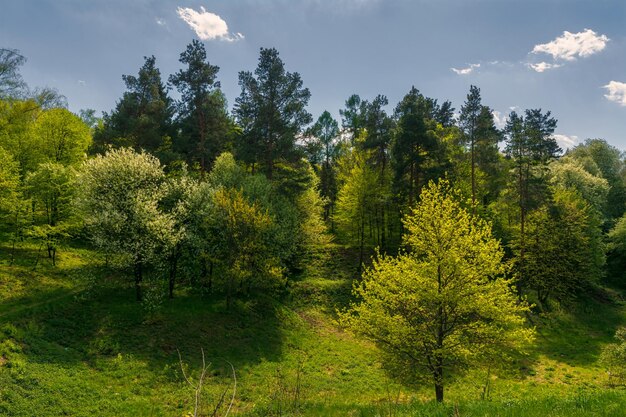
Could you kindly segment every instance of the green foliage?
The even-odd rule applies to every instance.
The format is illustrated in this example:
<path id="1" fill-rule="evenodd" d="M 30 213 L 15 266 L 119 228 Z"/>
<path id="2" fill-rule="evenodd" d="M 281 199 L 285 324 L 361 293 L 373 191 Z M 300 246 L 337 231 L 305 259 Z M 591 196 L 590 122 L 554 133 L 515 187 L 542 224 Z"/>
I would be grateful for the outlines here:
<path id="1" fill-rule="evenodd" d="M 394 140 L 392 148 L 393 162 L 395 172 L 394 183 L 394 189 L 401 195 L 406 196 L 408 206 L 412 207 L 422 185 L 427 183 L 431 177 L 433 169 L 433 161 L 440 145 L 437 137 L 434 133 L 434 122 L 428 115 L 429 108 L 427 99 L 413 87 L 397 106 L 395 112 L 397 123 Z"/>
<path id="2" fill-rule="evenodd" d="M 262 165 L 267 176 L 272 179 L 275 160 L 284 159 L 288 161 L 297 160 L 297 154 L 295 145 L 297 136 L 312 119 L 312 115 L 305 110 L 310 98 L 310 91 L 305 88 L 299 74 L 287 72 L 277 50 L 273 48 L 261 48 L 258 66 L 253 74 L 247 70 L 239 73 L 240 96 L 236 100 L 234 113 L 238 122 L 242 129 L 242 136 L 237 145 L 238 155 L 244 162 Z"/>
<path id="3" fill-rule="evenodd" d="M 144 150 L 152 153 L 165 163 L 173 160 L 171 138 L 174 134 L 172 118 L 174 112 L 173 101 L 168 95 L 167 87 L 163 84 L 160 71 L 156 66 L 156 60 L 154 56 L 144 57 L 145 61 L 137 76 L 127 75 L 122 76 L 127 90 L 117 104 L 115 109 L 109 114 L 104 114 L 101 126 L 95 128 L 93 152 L 98 153 L 105 153 L 109 147 L 132 146 L 136 151 Z M 93 119 L 89 118 L 91 122 L 90 126 L 94 126 Z"/>
<path id="4" fill-rule="evenodd" d="M 250 204 L 239 190 L 221 188 L 215 191 L 212 198 L 213 212 L 207 223 L 207 232 L 212 234 L 215 243 L 213 256 L 226 266 L 227 276 L 226 282 L 227 306 L 231 306 L 231 298 L 236 286 L 249 290 L 253 288 L 271 288 L 281 284 L 283 275 L 277 260 L 271 256 L 268 247 L 271 243 L 269 239 L 272 220 L 268 214 L 264 212 L 254 203 Z"/>
<path id="5" fill-rule="evenodd" d="M 504 275 L 507 269 L 502 261 L 503 253 L 497 240 L 492 238 L 490 227 L 484 221 L 474 218 L 463 208 L 445 181 L 436 185 L 432 183 L 422 191 L 420 202 L 411 215 L 405 218 L 406 234 L 403 241 L 411 251 L 397 257 L 379 256 L 365 273 L 362 282 L 355 284 L 354 290 L 359 299 L 348 311 L 340 315 L 345 326 L 377 343 L 397 373 L 403 370 L 407 378 L 423 377 L 434 383 L 438 401 L 442 401 L 444 384 L 456 373 L 489 361 L 504 353 L 518 349 L 532 340 L 533 331 L 524 327 L 523 313 L 528 311 L 528 306 L 518 301 Z"/>
<path id="6" fill-rule="evenodd" d="M 626 166 L 624 152 L 608 144 L 605 140 L 599 139 L 587 139 L 584 143 L 577 146 L 567 153 L 582 164 L 588 172 L 594 175 L 604 177 L 607 181 L 610 188 L 607 197 L 607 206 L 605 207 L 604 214 L 608 220 L 615 220 L 622 216 L 626 208 L 626 176 L 625 178 Z"/>
<path id="7" fill-rule="evenodd" d="M 608 270 L 613 283 L 623 288 L 626 284 L 626 214 L 618 220 L 613 229 L 609 231 L 608 236 L 607 258 Z"/>
<path id="8" fill-rule="evenodd" d="M 33 134 L 33 129 L 35 122 L 40 114 L 41 110 L 37 103 L 32 100 L 0 100 L 0 146 L 12 154 L 14 160 L 19 164 L 20 175 L 23 179 L 27 172 L 34 170 L 43 159 L 41 148 L 37 135 Z"/>
<path id="9" fill-rule="evenodd" d="M 137 153 L 127 147 L 114 150 L 110 150 L 104 155 L 98 155 L 84 163 L 78 178 L 77 202 L 88 231 L 94 244 L 106 253 L 121 255 L 129 260 L 129 264 L 134 267 L 137 294 L 137 298 L 141 299 L 142 268 L 153 262 L 161 250 L 175 244 L 179 237 L 179 232 L 174 229 L 174 222 L 171 215 L 160 210 L 159 203 L 164 196 L 166 189 L 164 185 L 165 176 L 158 160 L 154 157 L 144 153 Z"/>
<path id="10" fill-rule="evenodd" d="M 608 369 L 610 379 L 615 378 L 618 383 L 624 383 L 626 380 L 626 327 L 620 327 L 615 334 L 616 343 L 609 344 L 603 348 L 600 358 L 600 363 Z"/>
<path id="11" fill-rule="evenodd" d="M 34 202 L 33 211 L 43 212 L 47 224 L 54 227 L 59 222 L 69 218 L 71 209 L 70 205 L 74 194 L 75 188 L 74 182 L 76 174 L 75 170 L 71 167 L 66 167 L 58 163 L 45 162 L 39 165 L 38 169 L 28 175 L 25 182 L 29 194 Z"/>
<path id="12" fill-rule="evenodd" d="M 316 168 L 319 178 L 319 190 L 321 197 L 325 200 L 324 205 L 323 218 L 328 221 L 334 209 L 337 194 L 336 163 L 341 154 L 343 149 L 338 122 L 334 119 L 328 111 L 324 111 L 313 126 L 311 127 L 305 140 L 304 148 L 308 158 L 312 165 Z"/>
<path id="13" fill-rule="evenodd" d="M 15 49 L 0 50 L 0 415 L 182 415 L 192 409 L 182 388 L 175 350 L 197 351 L 206 348 L 209 358 L 232 360 L 243 383 L 232 413 L 247 415 L 491 415 L 614 415 L 625 406 L 618 390 L 606 391 L 603 365 L 611 368 L 610 382 L 623 376 L 624 330 L 618 330 L 619 343 L 604 347 L 625 316 L 620 290 L 601 286 L 626 283 L 626 172 L 623 152 L 600 139 L 589 139 L 560 158 L 554 135 L 556 120 L 540 109 L 511 114 L 505 132 L 497 130 L 491 109 L 482 104 L 478 87 L 472 86 L 457 123 L 450 101 L 440 104 L 412 88 L 389 116 L 387 98 L 379 93 L 371 102 L 352 94 L 341 111 L 343 131 L 327 111 L 305 132 L 312 116 L 305 110 L 311 95 L 298 74 L 287 72 L 275 49 L 261 49 L 257 71 L 239 73 L 241 91 L 231 120 L 217 77 L 219 67 L 209 64 L 204 44 L 194 40 L 179 57 L 184 67 L 164 83 L 154 57 L 147 57 L 137 76 L 123 75 L 126 91 L 112 112 L 99 121 L 92 110 L 68 113 L 65 97 L 51 87 L 28 90 L 18 72 L 25 59 Z M 442 401 L 444 386 L 453 406 L 424 403 L 426 389 L 405 383 L 425 379 L 434 383 L 437 399 Z M 203 395 L 219 399 L 225 369 L 213 367 Z M 515 354 L 533 338 L 521 315 L 536 324 L 542 340 L 528 349 L 529 357 Z M 360 268 L 376 245 L 381 250 L 360 281 L 353 282 L 357 256 Z M 139 307 L 122 288 L 129 274 L 119 264 L 133 269 Z M 338 327 L 335 315 L 352 301 L 339 320 L 371 341 L 358 340 Z M 101 155 L 82 164 L 93 132 L 97 140 L 91 150 Z M 432 179 L 449 178 L 455 190 L 445 183 L 428 186 L 419 200 L 419 190 Z M 545 307 L 562 307 L 530 312 L 525 295 Z M 324 220 L 330 221 L 330 229 L 345 246 L 333 243 Z M 502 133 L 508 138 L 504 154 L 497 149 Z M 177 103 L 169 95 L 170 84 L 181 94 Z M 608 247 L 608 268 L 604 268 L 604 240 Z M 401 223 L 401 215 L 419 205 Z M 519 283 L 516 301 L 511 283 Z M 382 352 L 384 370 L 375 359 Z M 404 230 L 403 250 L 396 254 Z M 171 300 L 165 302 L 167 281 Z"/>
<path id="14" fill-rule="evenodd" d="M 180 62 L 188 67 L 170 76 L 170 81 L 181 94 L 181 100 L 177 103 L 178 113 L 178 122 L 181 130 L 181 134 L 174 143 L 176 151 L 185 156 L 186 161 L 192 166 L 198 164 L 202 175 L 209 170 L 217 156 L 226 149 L 228 137 L 231 130 L 231 122 L 227 113 L 226 99 L 220 89 L 220 84 L 216 79 L 220 67 L 209 64 L 203 43 L 194 39 L 180 56 Z"/>
<path id="15" fill-rule="evenodd" d="M 603 243 L 599 227 L 600 223 L 592 207 L 575 192 L 563 189 L 555 189 L 551 204 L 535 211 L 528 217 L 528 239 L 525 247 L 524 262 L 521 266 L 525 285 L 536 291 L 540 302 L 545 306 L 549 298 L 564 301 L 587 290 L 600 281 L 605 260 Z M 515 244 L 519 250 L 519 241 Z"/>
<path id="16" fill-rule="evenodd" d="M 364 250 L 366 245 L 371 246 L 371 218 L 373 214 L 374 204 L 377 197 L 376 186 L 378 179 L 376 173 L 367 163 L 367 153 L 355 149 L 340 160 L 339 180 L 342 184 L 338 193 L 336 208 L 333 219 L 336 224 L 339 233 L 349 244 L 359 248 L 359 269 L 364 260 Z M 370 228 L 369 232 L 366 236 L 366 226 Z"/>
<path id="17" fill-rule="evenodd" d="M 16 205 L 19 198 L 19 188 L 20 184 L 19 173 L 19 165 L 13 158 L 11 154 L 1 147 L 0 148 L 0 213 L 5 213 L 10 210 Z"/>
<path id="18" fill-rule="evenodd" d="M 551 183 L 563 188 L 574 190 L 601 216 L 606 212 L 607 203 L 607 199 L 610 188 L 607 180 L 598 174 L 594 175 L 587 171 L 577 159 L 569 156 L 566 156 L 555 162 L 550 165 L 552 177 Z"/>
<path id="19" fill-rule="evenodd" d="M 338 146 L 339 134 L 339 127 L 337 122 L 328 111 L 324 111 L 307 133 L 304 146 L 305 152 L 309 161 L 314 165 L 328 165 L 339 156 L 340 147 Z"/>
<path id="20" fill-rule="evenodd" d="M 54 109 L 44 110 L 38 118 L 33 128 L 32 134 L 36 136 L 44 158 L 48 161 L 65 165 L 75 165 L 81 162 L 86 156 L 87 150 L 91 142 L 91 135 L 89 127 L 77 116 L 65 109 L 61 108 L 52 108 Z"/>

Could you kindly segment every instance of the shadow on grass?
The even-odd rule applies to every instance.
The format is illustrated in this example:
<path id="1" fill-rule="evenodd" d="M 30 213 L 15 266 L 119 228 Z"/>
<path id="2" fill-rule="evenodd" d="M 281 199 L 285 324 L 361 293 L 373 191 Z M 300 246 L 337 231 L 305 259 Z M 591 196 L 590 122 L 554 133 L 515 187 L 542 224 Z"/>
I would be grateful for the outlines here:
<path id="1" fill-rule="evenodd" d="M 151 370 L 161 371 L 166 365 L 177 366 L 178 360 L 177 350 L 195 366 L 200 362 L 200 349 L 204 349 L 207 360 L 215 363 L 229 361 L 237 368 L 264 360 L 276 360 L 280 357 L 282 340 L 281 323 L 271 302 L 253 301 L 237 301 L 230 311 L 226 311 L 224 303 L 219 299 L 194 296 L 185 296 L 172 300 L 165 300 L 160 310 L 156 313 L 148 314 L 142 305 L 134 300 L 134 291 L 118 287 L 101 287 L 86 297 L 67 293 L 62 290 L 41 291 L 36 298 L 15 299 L 11 305 L 19 306 L 39 300 L 45 303 L 10 313 L 0 318 L 0 325 L 10 323 L 20 328 L 22 335 L 20 342 L 29 361 L 41 363 L 54 363 L 70 365 L 77 362 L 85 362 L 95 366 L 100 359 L 113 358 L 120 354 L 144 361 Z"/>
<path id="2" fill-rule="evenodd" d="M 598 359 L 602 348 L 605 344 L 613 341 L 613 336 L 617 328 L 624 323 L 624 307 L 613 302 L 586 299 L 573 306 L 566 312 L 555 312 L 539 318 L 537 322 L 537 335 L 535 352 L 539 355 L 544 355 L 551 359 L 566 363 L 571 366 L 583 366 L 595 363 Z"/>

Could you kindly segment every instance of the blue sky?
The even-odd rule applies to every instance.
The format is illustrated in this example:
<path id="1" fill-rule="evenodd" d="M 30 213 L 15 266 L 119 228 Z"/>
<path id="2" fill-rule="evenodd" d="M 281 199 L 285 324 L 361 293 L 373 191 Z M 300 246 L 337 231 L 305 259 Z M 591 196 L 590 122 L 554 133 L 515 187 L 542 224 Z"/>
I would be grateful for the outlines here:
<path id="1" fill-rule="evenodd" d="M 379 93 L 389 96 L 390 110 L 413 85 L 430 97 L 451 101 L 459 110 L 472 83 L 480 87 L 484 101 L 503 122 L 510 109 L 540 108 L 551 111 L 559 121 L 557 132 L 564 146 L 589 137 L 601 137 L 626 150 L 626 1 L 526 0 L 227 0 L 222 1 L 78 0 L 0 0 L 0 47 L 17 48 L 29 59 L 22 72 L 29 85 L 55 87 L 68 98 L 70 109 L 93 108 L 99 111 L 110 111 L 125 90 L 121 74 L 136 74 L 145 56 L 154 55 L 165 77 L 179 68 L 178 55 L 193 38 L 203 39 L 211 63 L 221 67 L 218 77 L 231 106 L 238 94 L 237 72 L 255 69 L 260 47 L 277 47 L 289 71 L 298 71 L 312 94 L 309 109 L 316 118 L 325 108 L 337 116 L 346 98 L 354 92 L 369 100 Z"/>

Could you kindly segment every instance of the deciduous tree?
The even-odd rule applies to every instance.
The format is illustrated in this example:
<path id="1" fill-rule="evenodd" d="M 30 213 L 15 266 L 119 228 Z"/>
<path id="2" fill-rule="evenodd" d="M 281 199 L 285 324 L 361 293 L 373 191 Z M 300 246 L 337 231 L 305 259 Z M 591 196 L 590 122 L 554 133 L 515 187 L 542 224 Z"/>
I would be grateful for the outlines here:
<path id="1" fill-rule="evenodd" d="M 432 183 L 422 191 L 420 201 L 414 211 L 405 218 L 406 233 L 404 241 L 410 251 L 396 257 L 380 256 L 353 289 L 359 300 L 340 316 L 346 326 L 376 343 L 384 353 L 386 359 L 398 369 L 403 369 L 413 377 L 425 377 L 434 384 L 437 402 L 443 401 L 445 385 L 456 373 L 484 363 L 505 352 L 518 349 L 532 338 L 533 331 L 525 327 L 523 314 L 529 307 L 518 301 L 511 287 L 511 282 L 504 277 L 506 270 L 499 242 L 492 237 L 489 225 L 482 220 L 469 214 L 444 180 L 437 185 Z"/>

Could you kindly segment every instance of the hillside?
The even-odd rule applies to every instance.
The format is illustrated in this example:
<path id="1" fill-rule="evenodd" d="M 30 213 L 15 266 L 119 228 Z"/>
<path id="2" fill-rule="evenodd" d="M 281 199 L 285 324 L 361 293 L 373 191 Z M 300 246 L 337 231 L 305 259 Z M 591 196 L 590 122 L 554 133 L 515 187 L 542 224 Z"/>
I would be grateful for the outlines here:
<path id="1" fill-rule="evenodd" d="M 44 258 L 34 267 L 38 248 L 25 244 L 15 265 L 9 267 L 6 255 L 10 248 L 2 246 L 0 325 L 0 415 L 15 416 L 121 416 L 181 416 L 193 411 L 194 392 L 183 379 L 176 350 L 180 350 L 187 372 L 197 378 L 201 364 L 201 348 L 211 366 L 201 398 L 201 415 L 210 415 L 225 389 L 231 395 L 233 382 L 227 361 L 233 364 L 238 379 L 232 415 L 281 415 L 446 416 L 450 415 L 549 416 L 618 415 L 626 406 L 626 390 L 608 387 L 607 371 L 597 364 L 600 348 L 611 340 L 616 326 L 626 320 L 626 306 L 616 292 L 607 292 L 608 298 L 583 303 L 573 313 L 557 312 L 531 317 L 538 330 L 537 343 L 527 358 L 520 359 L 506 373 L 492 373 L 489 399 L 480 401 L 485 373 L 472 373 L 450 387 L 446 405 L 431 403 L 431 386 L 415 387 L 399 385 L 386 375 L 378 360 L 375 347 L 341 330 L 335 322 L 335 311 L 348 303 L 352 268 L 344 248 L 332 246 L 332 263 L 296 278 L 290 295 L 280 300 L 239 300 L 231 311 L 226 311 L 223 300 L 178 292 L 174 300 L 165 300 L 158 310 L 150 312 L 134 300 L 129 278 L 122 271 L 104 267 L 103 260 L 90 250 L 68 246 L 60 251 L 57 268 Z M 224 415 L 224 404 L 217 415 Z"/>

